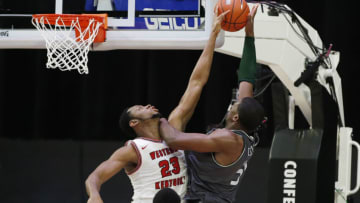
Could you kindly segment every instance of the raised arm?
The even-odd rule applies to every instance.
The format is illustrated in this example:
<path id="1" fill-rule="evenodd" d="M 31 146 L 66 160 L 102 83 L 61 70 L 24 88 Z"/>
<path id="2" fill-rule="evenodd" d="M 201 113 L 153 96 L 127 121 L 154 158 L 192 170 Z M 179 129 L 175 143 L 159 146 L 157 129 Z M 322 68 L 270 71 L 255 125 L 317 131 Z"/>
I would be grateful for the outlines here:
<path id="1" fill-rule="evenodd" d="M 135 151 L 131 145 L 127 145 L 115 151 L 109 159 L 103 162 L 90 174 L 85 183 L 86 187 L 86 191 L 89 197 L 88 203 L 103 203 L 100 195 L 100 191 L 101 185 L 109 179 L 116 174 L 122 169 L 130 164 L 136 164 L 137 160 L 137 155 Z"/>
<path id="2" fill-rule="evenodd" d="M 185 133 L 178 130 L 173 127 L 168 123 L 166 119 L 162 118 L 160 121 L 160 132 L 162 137 L 166 142 L 171 149 L 177 149 L 194 151 L 201 152 L 229 152 L 233 153 L 235 148 L 240 149 L 243 145 L 243 141 L 241 137 L 234 134 L 230 131 L 226 129 L 219 129 L 215 131 L 209 135 L 198 133 Z"/>
<path id="3" fill-rule="evenodd" d="M 238 101 L 245 97 L 253 97 L 253 88 L 255 83 L 256 65 L 256 54 L 254 40 L 254 19 L 259 5 L 254 6 L 249 14 L 248 19 L 245 29 L 246 35 L 244 45 L 243 54 L 238 71 L 239 91 Z"/>
<path id="4" fill-rule="evenodd" d="M 211 34 L 207 43 L 193 71 L 189 80 L 188 85 L 185 92 L 182 97 L 178 105 L 172 112 L 169 117 L 169 121 L 173 127 L 179 130 L 183 131 L 192 116 L 196 106 L 199 100 L 202 90 L 204 86 L 207 82 L 209 76 L 212 63 L 215 46 L 216 39 L 221 29 L 221 23 L 227 11 L 218 16 L 217 11 L 219 9 L 215 9 L 215 17 Z"/>

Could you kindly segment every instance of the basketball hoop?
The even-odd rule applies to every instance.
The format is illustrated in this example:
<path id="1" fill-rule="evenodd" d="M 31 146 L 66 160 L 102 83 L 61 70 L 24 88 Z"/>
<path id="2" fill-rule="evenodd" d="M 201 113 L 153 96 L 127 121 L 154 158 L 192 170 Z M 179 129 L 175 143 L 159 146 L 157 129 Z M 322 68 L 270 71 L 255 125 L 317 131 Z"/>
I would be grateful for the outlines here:
<path id="1" fill-rule="evenodd" d="M 87 65 L 88 61 L 88 54 L 90 46 L 93 42 L 103 42 L 105 41 L 107 25 L 107 14 L 82 14 L 78 15 L 68 14 L 35 14 L 32 19 L 32 23 L 40 32 L 46 42 L 47 54 L 48 60 L 46 66 L 53 69 L 58 68 L 63 71 L 77 69 L 80 74 L 88 74 L 88 69 Z"/>

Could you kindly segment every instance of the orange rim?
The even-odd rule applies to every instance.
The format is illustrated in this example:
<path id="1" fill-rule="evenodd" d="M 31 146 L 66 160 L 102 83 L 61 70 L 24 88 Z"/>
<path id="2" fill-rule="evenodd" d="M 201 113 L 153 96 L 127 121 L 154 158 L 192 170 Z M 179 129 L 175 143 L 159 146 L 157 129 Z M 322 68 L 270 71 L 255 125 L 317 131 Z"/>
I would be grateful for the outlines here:
<path id="1" fill-rule="evenodd" d="M 107 22 L 107 14 L 35 14 L 31 17 L 39 21 L 43 16 L 46 19 L 45 24 L 55 25 L 56 24 L 56 20 L 60 17 L 65 26 L 71 26 L 72 23 L 74 19 L 78 19 L 81 30 L 82 31 L 88 27 L 89 25 L 90 19 L 94 19 L 96 22 L 100 22 L 102 23 L 100 27 L 97 35 L 94 40 L 94 42 L 104 42 L 106 37 L 106 30 L 108 25 Z M 75 30 L 76 32 L 76 36 L 79 36 L 79 31 Z"/>

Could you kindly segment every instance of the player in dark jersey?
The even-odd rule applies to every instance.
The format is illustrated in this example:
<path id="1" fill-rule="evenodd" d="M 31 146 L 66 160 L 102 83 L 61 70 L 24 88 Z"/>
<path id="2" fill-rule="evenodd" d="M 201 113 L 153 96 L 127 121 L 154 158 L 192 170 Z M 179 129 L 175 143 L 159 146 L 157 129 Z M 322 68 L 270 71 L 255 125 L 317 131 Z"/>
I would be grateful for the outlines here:
<path id="1" fill-rule="evenodd" d="M 160 131 L 163 138 L 171 148 L 186 150 L 186 160 L 188 165 L 189 181 L 187 192 L 185 199 L 190 202 L 217 203 L 233 202 L 235 199 L 237 186 L 241 180 L 243 174 L 246 169 L 248 160 L 252 157 L 254 146 L 254 138 L 248 135 L 256 129 L 262 122 L 264 118 L 264 111 L 262 107 L 253 97 L 253 88 L 255 80 L 256 64 L 256 57 L 254 41 L 254 31 L 253 26 L 258 4 L 252 8 L 248 17 L 248 21 L 245 28 L 246 36 L 244 46 L 243 56 L 239 67 L 238 74 L 239 83 L 238 101 L 233 104 L 226 116 L 226 121 L 225 128 L 211 130 L 208 135 L 196 133 L 183 133 L 174 128 L 168 123 L 166 119 L 161 119 L 160 127 Z"/>

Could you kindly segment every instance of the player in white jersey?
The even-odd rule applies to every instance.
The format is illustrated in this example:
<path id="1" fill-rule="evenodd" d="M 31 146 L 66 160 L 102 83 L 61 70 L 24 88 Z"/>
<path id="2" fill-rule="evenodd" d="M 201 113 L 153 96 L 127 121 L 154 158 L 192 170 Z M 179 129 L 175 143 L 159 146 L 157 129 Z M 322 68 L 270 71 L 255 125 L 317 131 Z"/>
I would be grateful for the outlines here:
<path id="1" fill-rule="evenodd" d="M 138 163 L 137 168 L 127 173 L 133 186 L 134 194 L 132 198 L 134 202 L 142 202 L 145 200 L 152 200 L 155 194 L 160 190 L 166 188 L 171 188 L 177 192 L 182 197 L 185 195 L 187 183 L 187 172 L 185 162 L 184 152 L 182 151 L 174 150 L 168 147 L 162 140 L 158 140 L 146 138 L 137 138 L 127 143 L 134 147 L 138 155 Z"/>
<path id="2" fill-rule="evenodd" d="M 120 126 L 125 133 L 135 139 L 129 141 L 122 147 L 115 151 L 109 159 L 101 163 L 89 176 L 86 181 L 86 191 L 89 196 L 88 203 L 99 203 L 103 202 L 100 195 L 100 191 L 101 185 L 124 168 L 130 179 L 134 189 L 133 203 L 151 203 L 156 193 L 163 188 L 169 188 L 173 189 L 182 197 L 186 191 L 187 177 L 185 160 L 183 151 L 175 151 L 169 148 L 163 140 L 162 142 L 159 132 L 159 120 L 161 115 L 155 107 L 150 105 L 136 105 L 129 108 L 125 109 L 120 118 Z M 206 45 L 191 75 L 187 88 L 178 105 L 172 112 L 169 117 L 169 123 L 178 130 L 183 131 L 192 115 L 199 100 L 201 92 L 208 79 L 212 62 L 216 39 L 221 29 L 221 23 L 227 11 L 222 14 L 215 17 L 212 32 Z"/>

